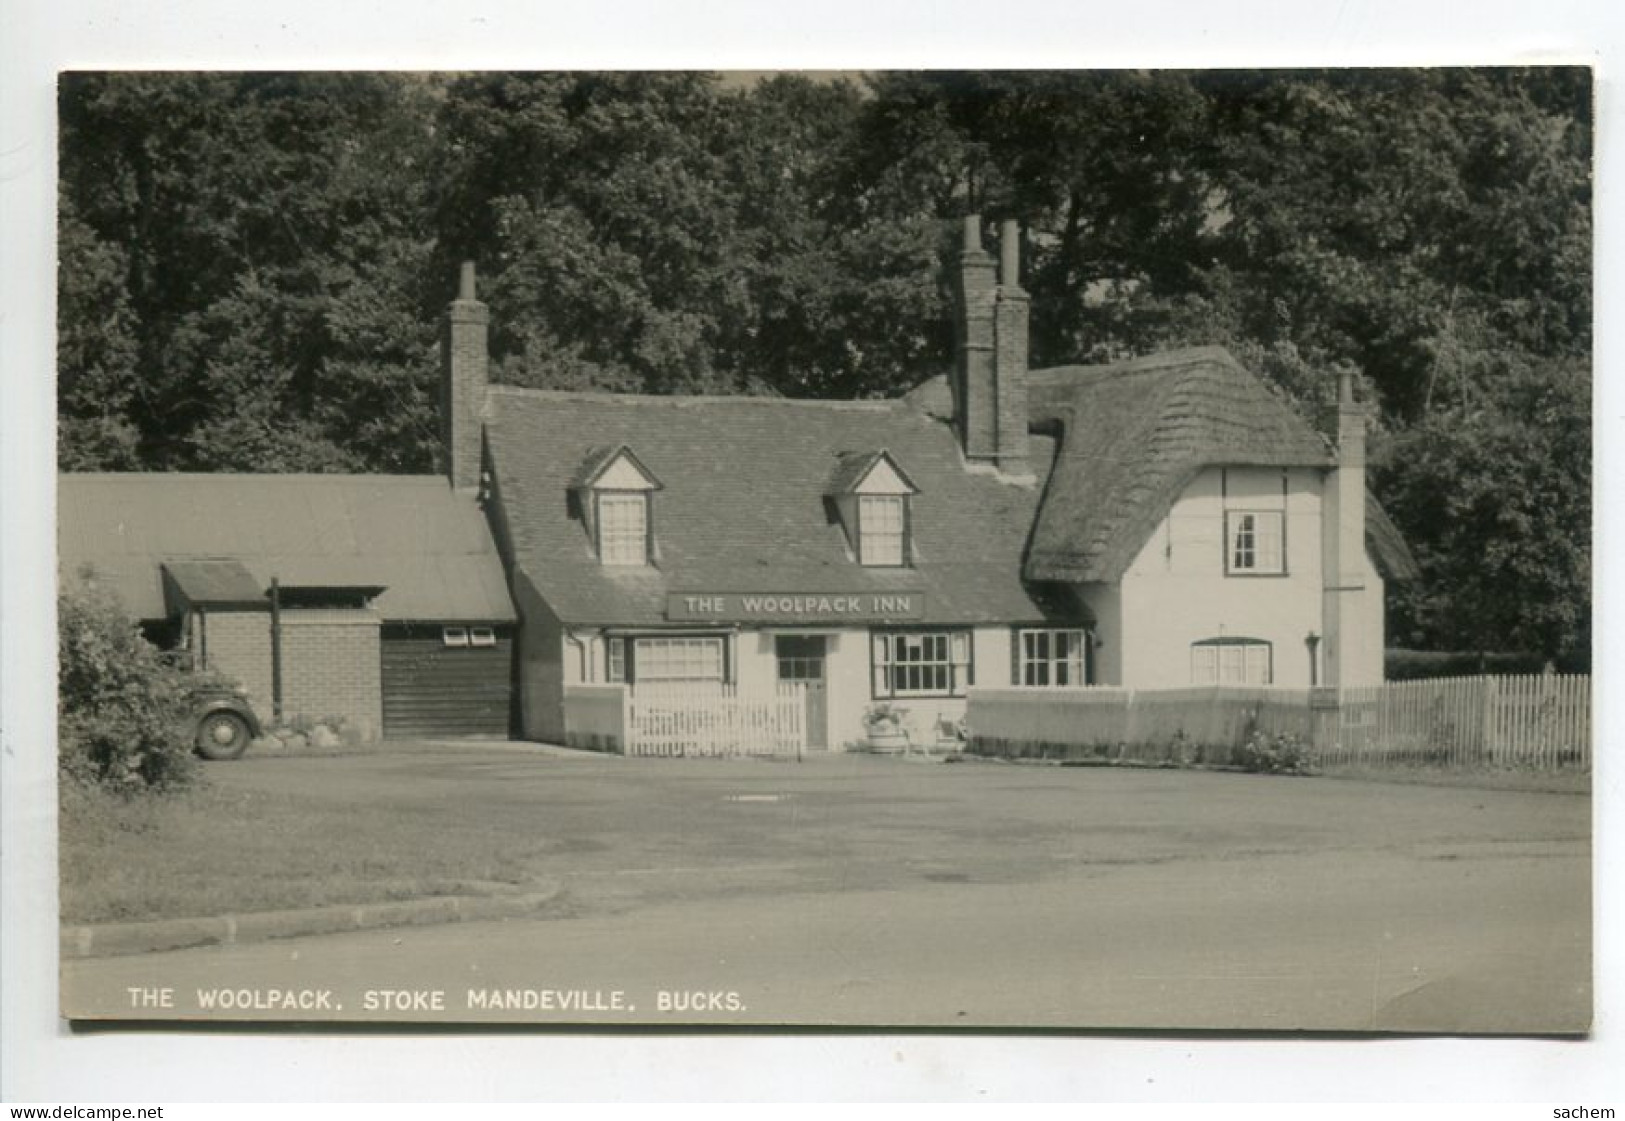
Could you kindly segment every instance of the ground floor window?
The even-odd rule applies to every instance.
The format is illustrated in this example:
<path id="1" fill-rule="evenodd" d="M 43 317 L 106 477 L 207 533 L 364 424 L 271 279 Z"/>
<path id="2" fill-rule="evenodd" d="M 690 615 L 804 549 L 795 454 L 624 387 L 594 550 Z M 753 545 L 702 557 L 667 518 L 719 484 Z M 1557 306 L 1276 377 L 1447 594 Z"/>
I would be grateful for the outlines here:
<path id="1" fill-rule="evenodd" d="M 632 681 L 724 681 L 726 677 L 724 639 L 720 636 L 684 636 L 680 637 L 610 637 L 606 644 L 606 679 L 613 683 Z"/>
<path id="2" fill-rule="evenodd" d="M 1018 632 L 1016 685 L 1039 687 L 1081 687 L 1087 684 L 1086 654 L 1087 646 L 1087 632 L 1081 629 L 1023 629 Z"/>
<path id="3" fill-rule="evenodd" d="M 1272 645 L 1265 641 L 1249 638 L 1214 638 L 1193 643 L 1191 647 L 1191 681 L 1197 685 L 1267 685 L 1272 683 Z"/>
<path id="4" fill-rule="evenodd" d="M 961 630 L 933 632 L 921 631 L 875 632 L 872 637 L 873 691 L 876 698 L 904 696 L 960 696 L 973 681 L 970 632 Z"/>

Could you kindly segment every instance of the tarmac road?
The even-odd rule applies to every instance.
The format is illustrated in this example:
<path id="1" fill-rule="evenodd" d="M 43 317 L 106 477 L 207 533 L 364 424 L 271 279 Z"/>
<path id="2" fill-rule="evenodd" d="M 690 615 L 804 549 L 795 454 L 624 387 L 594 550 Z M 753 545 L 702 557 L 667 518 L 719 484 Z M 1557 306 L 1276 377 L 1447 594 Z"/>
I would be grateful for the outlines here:
<path id="1" fill-rule="evenodd" d="M 616 889 L 614 870 L 586 873 L 569 888 L 582 902 L 579 915 L 388 930 L 119 958 L 64 962 L 63 981 L 85 1011 L 130 1018 L 168 989 L 169 1006 L 154 1015 L 238 1019 L 474 1020 L 594 1024 L 808 1024 L 1549 1033 L 1584 1031 L 1590 1008 L 1589 867 L 1584 844 L 1558 840 L 1509 845 L 1478 841 L 1438 850 L 1264 855 L 1151 864 L 1077 866 L 1037 882 L 957 882 L 944 877 L 849 891 L 730 893 L 642 902 Z M 198 991 L 235 991 L 252 1006 L 243 1012 L 201 1012 Z M 325 993 L 329 1008 L 266 1007 L 267 1003 L 313 1003 Z"/>

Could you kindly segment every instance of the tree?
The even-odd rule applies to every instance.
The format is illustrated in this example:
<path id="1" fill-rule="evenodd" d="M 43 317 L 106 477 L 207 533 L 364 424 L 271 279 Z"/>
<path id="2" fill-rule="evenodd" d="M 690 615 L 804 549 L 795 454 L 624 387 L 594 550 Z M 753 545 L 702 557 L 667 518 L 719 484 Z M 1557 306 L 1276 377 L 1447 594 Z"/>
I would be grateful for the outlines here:
<path id="1" fill-rule="evenodd" d="M 1375 475 L 1422 568 L 1423 577 L 1413 589 L 1401 589 L 1391 628 L 1403 643 L 1437 649 L 1530 651 L 1571 664 L 1587 664 L 1590 644 L 1591 512 L 1590 372 L 1583 360 L 1535 361 L 1505 355 L 1488 358 L 1479 379 L 1495 386 L 1495 394 L 1442 408 L 1395 438 Z"/>
<path id="2" fill-rule="evenodd" d="M 122 292 L 135 331 L 133 354 L 123 360 L 135 387 L 117 406 L 142 464 L 169 469 L 338 470 L 365 464 L 427 468 L 432 418 L 434 329 L 421 286 L 432 242 L 426 231 L 431 91 L 416 79 L 387 75 L 64 74 L 61 91 L 64 245 L 111 245 L 118 257 L 90 259 L 101 271 L 80 274 L 87 257 L 65 255 L 59 288 L 66 308 L 91 279 Z M 111 353 L 120 347 L 115 325 L 75 315 L 82 353 Z M 108 456 L 77 449 L 82 440 L 72 429 L 64 436 L 64 464 Z"/>

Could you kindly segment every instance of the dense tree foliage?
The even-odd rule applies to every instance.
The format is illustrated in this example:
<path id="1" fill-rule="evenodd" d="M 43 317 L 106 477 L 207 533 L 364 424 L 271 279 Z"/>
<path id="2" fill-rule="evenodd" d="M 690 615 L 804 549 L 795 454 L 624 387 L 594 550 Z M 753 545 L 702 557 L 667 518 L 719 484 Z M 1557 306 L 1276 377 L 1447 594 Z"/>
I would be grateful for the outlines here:
<path id="1" fill-rule="evenodd" d="M 1109 360 L 1182 344 L 1222 343 L 1314 417 L 1341 369 L 1356 372 L 1377 404 L 1374 481 L 1418 553 L 1427 578 L 1395 593 L 1394 637 L 1407 643 L 1571 653 L 1589 642 L 1591 76 L 1581 69 L 1334 71 L 1330 72 L 885 73 L 856 82 L 783 75 L 749 84 L 703 74 L 68 74 L 61 89 L 60 461 L 65 468 L 424 471 L 435 462 L 435 336 L 458 260 L 476 259 L 492 315 L 497 378 L 521 384 L 663 393 L 736 392 L 835 397 L 892 395 L 945 368 L 952 358 L 950 275 L 960 216 L 973 211 L 1024 222 L 1035 363 Z"/>

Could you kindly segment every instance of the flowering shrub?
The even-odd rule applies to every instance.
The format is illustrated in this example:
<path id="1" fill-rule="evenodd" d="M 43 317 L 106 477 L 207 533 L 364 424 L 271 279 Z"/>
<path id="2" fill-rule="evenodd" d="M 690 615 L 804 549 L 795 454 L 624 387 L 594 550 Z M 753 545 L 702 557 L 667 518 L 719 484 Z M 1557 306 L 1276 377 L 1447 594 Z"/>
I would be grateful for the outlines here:
<path id="1" fill-rule="evenodd" d="M 1233 761 L 1246 771 L 1260 773 L 1303 774 L 1308 772 L 1309 755 L 1308 748 L 1300 736 L 1290 733 L 1278 733 L 1271 736 L 1255 729 L 1233 756 Z"/>
<path id="2" fill-rule="evenodd" d="M 128 792 L 184 785 L 192 775 L 194 763 L 189 735 L 190 690 L 198 678 L 166 662 L 157 649 L 142 637 L 115 597 L 103 590 L 90 588 L 63 592 L 58 599 L 59 668 L 59 770 L 65 780 Z"/>

